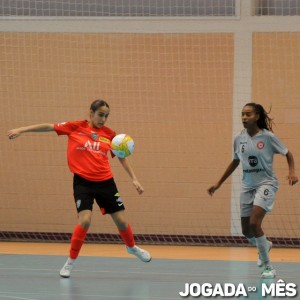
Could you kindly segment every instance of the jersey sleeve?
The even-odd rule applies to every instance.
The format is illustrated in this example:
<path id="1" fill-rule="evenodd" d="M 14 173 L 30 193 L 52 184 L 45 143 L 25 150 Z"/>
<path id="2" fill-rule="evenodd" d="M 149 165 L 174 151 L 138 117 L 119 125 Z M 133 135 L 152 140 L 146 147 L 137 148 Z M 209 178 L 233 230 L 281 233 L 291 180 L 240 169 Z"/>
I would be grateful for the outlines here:
<path id="1" fill-rule="evenodd" d="M 233 159 L 235 160 L 239 160 L 238 151 L 239 151 L 238 144 L 238 137 L 235 137 L 234 141 L 233 150 Z"/>
<path id="2" fill-rule="evenodd" d="M 57 135 L 68 135 L 72 132 L 80 125 L 79 122 L 73 121 L 75 122 L 69 122 L 55 123 L 54 126 L 54 130 L 56 131 Z"/>
<path id="3" fill-rule="evenodd" d="M 288 149 L 287 148 L 279 138 L 274 134 L 273 133 L 270 137 L 270 141 L 273 149 L 275 153 L 283 155 L 286 155 L 288 153 Z"/>
<path id="4" fill-rule="evenodd" d="M 112 130 L 110 130 L 110 136 L 111 134 L 110 139 L 110 143 L 115 136 L 116 136 L 116 132 Z M 110 149 L 110 153 L 112 158 L 116 157 L 115 156 L 115 155 L 112 151 L 112 149 Z"/>

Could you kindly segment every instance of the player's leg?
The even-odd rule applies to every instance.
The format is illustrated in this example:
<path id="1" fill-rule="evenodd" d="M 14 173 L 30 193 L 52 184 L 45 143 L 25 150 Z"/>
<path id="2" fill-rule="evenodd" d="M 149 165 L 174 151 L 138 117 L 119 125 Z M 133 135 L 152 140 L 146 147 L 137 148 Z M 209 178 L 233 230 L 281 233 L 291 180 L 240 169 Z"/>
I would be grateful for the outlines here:
<path id="1" fill-rule="evenodd" d="M 72 236 L 71 241 L 70 254 L 70 258 L 74 260 L 78 257 L 81 248 L 84 242 L 86 235 L 91 223 L 92 214 L 92 210 L 83 210 L 78 213 L 78 221 L 79 221 L 74 230 Z"/>
<path id="2" fill-rule="evenodd" d="M 242 231 L 243 235 L 247 238 L 250 243 L 256 247 L 257 247 L 256 239 L 253 233 L 252 229 L 250 225 L 250 217 L 242 217 L 241 220 Z M 258 252 L 257 266 L 262 268 L 263 264 L 260 253 Z"/>
<path id="3" fill-rule="evenodd" d="M 78 176 L 79 175 L 74 175 L 73 187 L 74 189 L 74 198 L 78 215 L 78 223 L 75 227 L 73 231 L 71 239 L 71 243 L 69 252 L 69 256 L 64 266 L 60 271 L 60 276 L 65 278 L 69 278 L 74 265 L 74 263 L 78 256 L 82 246 L 85 240 L 86 235 L 91 223 L 93 203 L 94 202 L 93 193 L 93 186 L 88 182 L 84 179 Z"/>
<path id="4" fill-rule="evenodd" d="M 256 246 L 256 241 L 250 225 L 250 216 L 248 217 L 241 217 L 241 223 L 242 231 L 243 235 L 247 238 L 250 243 Z"/>
<path id="5" fill-rule="evenodd" d="M 127 252 L 136 256 L 140 259 L 145 262 L 149 262 L 151 259 L 151 255 L 146 251 L 136 246 L 131 226 L 128 223 L 125 217 L 125 207 L 117 189 L 114 179 L 110 179 L 105 182 L 98 188 L 96 197 L 96 201 L 101 210 L 102 214 L 109 214 L 112 218 L 118 229 L 121 237 L 126 246 Z"/>
<path id="6" fill-rule="evenodd" d="M 89 210 L 84 210 L 78 213 L 79 223 L 75 226 L 71 239 L 71 243 L 69 252 L 69 256 L 65 264 L 61 270 L 60 271 L 60 276 L 66 278 L 70 277 L 71 272 L 73 268 L 74 263 L 78 256 L 82 246 L 85 240 L 86 234 L 90 225 L 92 212 Z"/>
<path id="7" fill-rule="evenodd" d="M 253 204 L 255 197 L 256 193 L 256 189 L 251 191 L 247 191 L 247 192 L 242 191 L 240 195 L 240 209 L 242 233 L 247 238 L 250 243 L 256 247 L 257 247 L 257 243 L 252 229 L 250 225 L 250 217 L 252 214 L 253 208 Z M 259 252 L 258 251 L 258 256 L 257 263 L 258 267 L 262 267 L 263 263 Z"/>
<path id="8" fill-rule="evenodd" d="M 270 260 L 269 252 L 273 244 L 269 241 L 267 239 L 262 228 L 262 223 L 264 218 L 266 214 L 266 212 L 262 207 L 254 205 L 252 214 L 250 220 L 250 225 L 252 229 L 255 236 L 256 242 L 257 247 L 259 251 L 259 259 L 260 259 L 262 263 L 261 264 L 265 268 L 262 274 L 262 277 L 267 278 L 273 278 L 276 276 L 276 272 L 272 266 Z"/>
<path id="9" fill-rule="evenodd" d="M 122 239 L 126 246 L 127 252 L 130 254 L 134 255 L 144 262 L 148 262 L 151 260 L 151 256 L 149 252 L 135 245 L 134 235 L 133 234 L 131 226 L 126 222 L 124 209 L 110 214 L 119 231 L 119 233 Z"/>
<path id="10" fill-rule="evenodd" d="M 267 239 L 262 228 L 262 223 L 267 212 L 271 211 L 273 207 L 276 190 L 272 187 L 268 186 L 263 186 L 258 189 L 255 196 L 253 210 L 250 219 L 250 225 L 254 234 L 256 241 L 257 247 L 259 251 L 260 257 L 265 269 L 262 273 L 262 278 L 274 278 L 276 275 L 276 271 L 272 266 L 270 260 L 269 252 L 272 247 L 272 243 L 269 241 Z"/>
<path id="11" fill-rule="evenodd" d="M 256 241 L 250 225 L 250 217 L 252 213 L 254 197 L 255 197 L 255 190 L 251 191 L 247 191 L 247 192 L 242 191 L 240 195 L 240 205 L 241 225 L 243 235 L 247 238 L 250 243 L 256 246 Z"/>

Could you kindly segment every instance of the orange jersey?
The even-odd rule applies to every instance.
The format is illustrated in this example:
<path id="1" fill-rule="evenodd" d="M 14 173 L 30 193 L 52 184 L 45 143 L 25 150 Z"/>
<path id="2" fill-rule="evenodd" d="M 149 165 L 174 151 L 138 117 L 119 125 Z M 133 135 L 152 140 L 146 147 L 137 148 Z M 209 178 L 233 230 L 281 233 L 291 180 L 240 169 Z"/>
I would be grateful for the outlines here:
<path id="1" fill-rule="evenodd" d="M 115 132 L 108 127 L 104 126 L 99 129 L 89 126 L 88 121 L 84 120 L 85 121 L 76 121 L 54 124 L 54 129 L 58 135 L 68 135 L 68 146 L 67 153 L 68 165 L 71 172 L 77 174 L 86 179 L 92 181 L 104 181 L 113 177 L 110 165 L 108 159 L 108 153 L 111 149 L 111 141 L 116 134 Z"/>

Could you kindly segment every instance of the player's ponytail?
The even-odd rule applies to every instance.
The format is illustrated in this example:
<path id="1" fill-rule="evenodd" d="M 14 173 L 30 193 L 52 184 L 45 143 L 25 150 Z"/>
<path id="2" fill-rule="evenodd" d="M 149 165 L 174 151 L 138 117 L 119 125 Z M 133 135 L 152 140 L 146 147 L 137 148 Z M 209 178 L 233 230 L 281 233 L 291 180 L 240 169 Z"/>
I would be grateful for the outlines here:
<path id="1" fill-rule="evenodd" d="M 244 106 L 249 106 L 253 107 L 257 115 L 258 113 L 259 117 L 259 118 L 257 122 L 257 126 L 261 129 L 265 129 L 272 132 L 272 125 L 274 124 L 273 119 L 268 116 L 271 110 L 268 112 L 266 112 L 266 111 L 262 105 L 252 102 L 250 103 L 248 103 Z"/>

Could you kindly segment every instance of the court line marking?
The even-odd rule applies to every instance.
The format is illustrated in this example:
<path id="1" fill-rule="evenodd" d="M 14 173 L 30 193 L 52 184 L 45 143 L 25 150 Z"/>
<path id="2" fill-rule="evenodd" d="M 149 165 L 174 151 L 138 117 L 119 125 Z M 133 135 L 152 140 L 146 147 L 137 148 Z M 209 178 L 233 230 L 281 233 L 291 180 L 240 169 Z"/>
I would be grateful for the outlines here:
<path id="1" fill-rule="evenodd" d="M 74 269 L 72 273 L 81 273 L 85 272 L 97 274 L 112 274 L 125 275 L 129 274 L 144 275 L 154 275 L 171 276 L 176 277 L 180 276 L 180 277 L 184 276 L 187 281 L 191 277 L 200 276 L 200 277 L 204 276 L 208 278 L 216 276 L 212 273 L 190 272 L 186 273 L 178 272 L 156 272 L 144 270 L 140 268 L 136 268 L 136 271 L 131 271 L 127 270 L 123 272 L 119 271 L 106 270 L 102 270 Z M 258 275 L 254 272 L 258 269 L 255 264 L 248 269 L 254 274 L 232 274 L 232 279 L 239 279 L 241 280 L 245 278 L 256 278 Z M 10 270 L 27 271 L 25 272 L 32 271 L 39 271 L 59 273 L 58 272 L 59 269 L 53 269 L 21 268 L 10 268 L 0 267 L 0 270 Z M 285 278 L 294 278 L 294 273 L 297 271 L 293 270 L 285 269 Z M 59 279 L 65 280 L 61 278 L 57 275 Z M 137 271 L 140 269 L 142 271 Z"/>
<path id="2" fill-rule="evenodd" d="M 100 273 L 121 274 L 125 275 L 130 274 L 134 274 L 141 275 L 139 274 L 148 275 L 152 275 L 181 276 L 210 276 L 215 276 L 214 272 L 210 274 L 208 273 L 194 273 L 188 272 L 190 273 L 168 272 L 155 272 L 139 271 L 141 272 L 135 271 L 128 271 L 120 272 L 120 270 L 116 271 L 106 270 L 93 270 L 83 269 L 79 269 L 77 270 L 73 270 L 72 273 L 79 273 L 83 272 L 88 273 Z M 1 268 L 0 266 L 0 270 L 8 270 L 29 271 L 43 271 L 58 272 L 58 269 L 40 269 L 20 268 Z M 240 279 L 241 275 L 242 274 L 238 274 L 237 275 Z M 62 280 L 65 278 L 61 278 Z M 255 269 L 257 268 L 252 268 Z"/>
<path id="3" fill-rule="evenodd" d="M 4 296 L 6 295 L 2 296 L 9 299 L 13 299 L 28 300 L 37 300 L 39 299 L 27 298 L 12 296 Z M 2 293 L 1 291 L 0 293 Z"/>
<path id="4" fill-rule="evenodd" d="M 127 296 L 122 296 L 114 295 L 116 296 L 111 295 L 95 294 L 97 295 L 89 294 L 91 295 L 81 294 L 78 296 L 85 297 L 104 297 L 114 299 L 121 299 L 119 298 L 126 299 L 141 299 L 140 296 L 131 296 L 133 295 Z M 178 300 L 178 298 L 163 297 L 159 296 L 160 297 L 147 296 L 147 299 L 151 299 L 156 300 L 156 299 L 165 300 Z M 28 300 L 39 300 L 37 299 L 32 298 L 28 298 L 13 296 L 9 296 L 3 295 L 3 297 L 11 299 Z M 69 296 L 73 294 L 71 294 L 61 293 L 63 294 L 58 294 L 61 296 Z M 57 294 L 47 293 L 47 296 L 52 296 L 50 295 L 57 296 L 58 296 Z M 1 298 L 3 293 L 8 293 L 6 292 L 0 292 L 0 296 Z M 35 295 L 40 295 L 40 293 L 32 293 Z"/>

